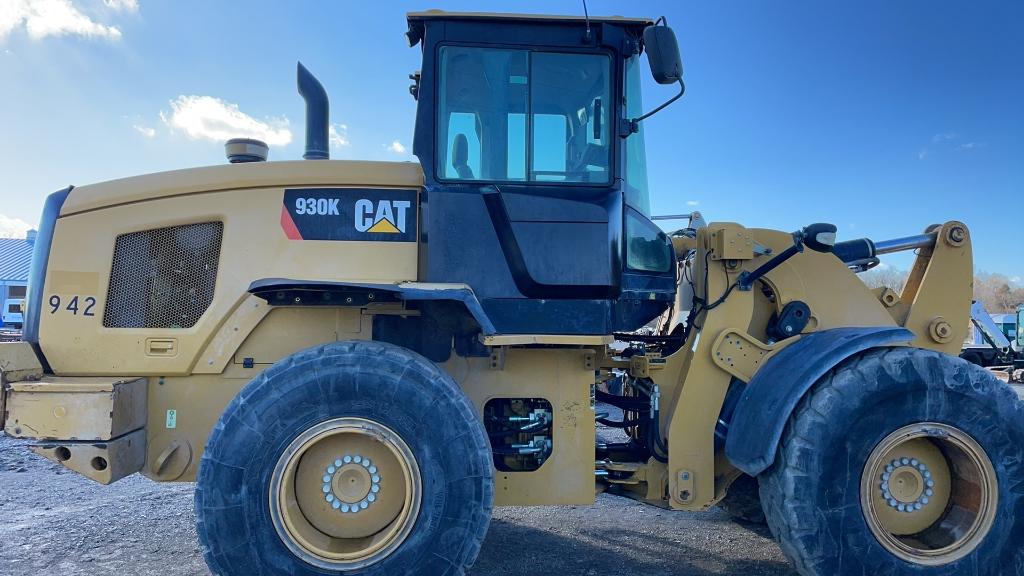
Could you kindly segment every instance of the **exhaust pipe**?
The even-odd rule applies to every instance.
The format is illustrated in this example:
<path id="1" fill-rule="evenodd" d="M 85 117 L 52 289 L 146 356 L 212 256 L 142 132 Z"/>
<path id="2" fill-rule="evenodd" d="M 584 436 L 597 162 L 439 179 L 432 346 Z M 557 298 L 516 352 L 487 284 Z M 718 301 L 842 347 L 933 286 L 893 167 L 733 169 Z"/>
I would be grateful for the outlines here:
<path id="1" fill-rule="evenodd" d="M 297 85 L 299 94 L 303 97 L 306 103 L 306 143 L 303 158 L 307 160 L 322 160 L 329 159 L 329 103 L 326 91 L 318 80 L 299 62 L 297 66 Z"/>

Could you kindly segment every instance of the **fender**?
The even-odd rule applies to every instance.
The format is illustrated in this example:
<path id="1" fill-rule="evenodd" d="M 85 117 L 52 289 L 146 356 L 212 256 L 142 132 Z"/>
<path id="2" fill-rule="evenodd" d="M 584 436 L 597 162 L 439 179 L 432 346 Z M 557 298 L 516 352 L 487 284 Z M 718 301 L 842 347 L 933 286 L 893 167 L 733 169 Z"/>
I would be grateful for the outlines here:
<path id="1" fill-rule="evenodd" d="M 865 328 L 837 328 L 804 335 L 800 340 L 781 350 L 756 373 L 745 388 L 733 415 L 726 440 L 725 453 L 730 462 L 739 469 L 751 476 L 756 476 L 771 466 L 775 459 L 779 442 L 790 416 L 802 398 L 819 379 L 842 361 L 868 349 L 909 343 L 915 336 L 911 331 L 901 327 L 869 327 Z"/>
<path id="2" fill-rule="evenodd" d="M 481 328 L 482 333 L 486 336 L 495 334 L 496 330 L 471 288 L 464 284 L 449 284 L 406 282 L 398 284 L 376 284 L 272 278 L 267 278 L 251 282 L 248 292 L 260 297 L 275 305 L 285 304 L 291 298 L 285 298 L 280 302 L 275 301 L 275 296 L 279 293 L 285 294 L 309 292 L 320 293 L 338 290 L 345 292 L 379 292 L 391 295 L 395 298 L 406 301 L 427 300 L 449 300 L 463 303 Z"/>

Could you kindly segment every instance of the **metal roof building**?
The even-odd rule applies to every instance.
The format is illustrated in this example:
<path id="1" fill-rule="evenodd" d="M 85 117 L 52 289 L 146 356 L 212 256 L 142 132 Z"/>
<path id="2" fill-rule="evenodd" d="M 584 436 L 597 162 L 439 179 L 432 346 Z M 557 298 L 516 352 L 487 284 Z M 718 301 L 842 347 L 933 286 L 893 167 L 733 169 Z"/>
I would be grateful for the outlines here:
<path id="1" fill-rule="evenodd" d="M 34 231 L 30 231 L 27 239 L 16 239 L 0 238 L 0 326 L 20 328 L 23 320 L 22 307 L 25 297 L 35 237 Z"/>
<path id="2" fill-rule="evenodd" d="M 0 238 L 0 281 L 6 281 L 10 280 L 27 282 L 33 247 L 31 242 L 26 239 L 18 239 Z"/>

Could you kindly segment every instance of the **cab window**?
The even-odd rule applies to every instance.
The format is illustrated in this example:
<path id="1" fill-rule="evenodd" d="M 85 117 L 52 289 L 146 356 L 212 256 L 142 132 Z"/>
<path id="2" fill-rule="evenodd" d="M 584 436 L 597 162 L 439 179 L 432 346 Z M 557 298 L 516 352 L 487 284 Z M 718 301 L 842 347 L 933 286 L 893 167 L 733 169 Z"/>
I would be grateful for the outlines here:
<path id="1" fill-rule="evenodd" d="M 438 153 L 437 177 L 447 180 L 557 182 L 606 184 L 610 182 L 611 144 L 610 110 L 611 104 L 611 60 L 604 55 L 554 53 L 472 47 L 447 46 L 441 48 L 437 141 Z"/>

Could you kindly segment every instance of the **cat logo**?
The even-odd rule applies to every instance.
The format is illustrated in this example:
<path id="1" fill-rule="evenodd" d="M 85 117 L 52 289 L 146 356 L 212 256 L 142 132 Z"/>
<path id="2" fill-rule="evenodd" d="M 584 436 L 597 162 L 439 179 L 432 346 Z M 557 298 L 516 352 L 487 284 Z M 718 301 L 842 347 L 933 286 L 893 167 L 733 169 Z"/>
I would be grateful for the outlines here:
<path id="1" fill-rule="evenodd" d="M 407 219 L 407 212 L 411 205 L 411 201 L 387 200 L 380 200 L 375 207 L 373 201 L 366 199 L 358 199 L 355 204 L 354 225 L 359 232 L 378 233 L 401 234 L 406 233 Z"/>

